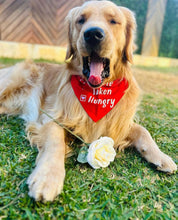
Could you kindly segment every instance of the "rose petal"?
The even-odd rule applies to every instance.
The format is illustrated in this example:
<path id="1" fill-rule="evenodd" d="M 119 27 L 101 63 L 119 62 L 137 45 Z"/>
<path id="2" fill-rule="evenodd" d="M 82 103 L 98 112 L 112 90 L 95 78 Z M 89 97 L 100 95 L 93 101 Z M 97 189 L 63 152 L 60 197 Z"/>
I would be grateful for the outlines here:
<path id="1" fill-rule="evenodd" d="M 113 147 L 114 146 L 114 142 L 112 138 L 106 137 L 101 137 L 101 138 L 91 143 L 89 147 L 87 158 L 88 163 L 95 169 L 97 169 L 101 167 L 107 167 L 114 159 L 116 155 L 116 153 Z"/>

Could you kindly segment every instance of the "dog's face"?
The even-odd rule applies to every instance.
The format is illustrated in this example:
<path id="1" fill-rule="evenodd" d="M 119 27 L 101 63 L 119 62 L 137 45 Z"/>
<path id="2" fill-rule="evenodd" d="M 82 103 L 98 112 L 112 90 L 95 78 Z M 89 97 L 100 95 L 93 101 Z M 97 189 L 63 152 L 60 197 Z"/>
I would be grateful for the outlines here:
<path id="1" fill-rule="evenodd" d="M 111 77 L 113 80 L 113 76 L 118 64 L 126 64 L 127 61 L 132 62 L 133 42 L 133 33 L 135 29 L 135 21 L 133 13 L 129 10 L 125 8 L 116 6 L 114 3 L 107 1 L 91 1 L 84 4 L 83 6 L 72 9 L 69 13 L 67 17 L 68 22 L 69 26 L 69 44 L 66 57 L 67 59 L 73 56 L 73 59 L 78 59 L 81 66 L 82 64 L 83 73 L 88 83 L 92 87 L 99 87 Z"/>

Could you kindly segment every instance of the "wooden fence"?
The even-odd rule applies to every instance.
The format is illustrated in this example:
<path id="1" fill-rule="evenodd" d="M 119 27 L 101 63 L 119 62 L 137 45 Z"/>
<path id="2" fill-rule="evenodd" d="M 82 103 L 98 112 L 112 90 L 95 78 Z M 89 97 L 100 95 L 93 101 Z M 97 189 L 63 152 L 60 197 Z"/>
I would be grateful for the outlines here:
<path id="1" fill-rule="evenodd" d="M 64 24 L 64 20 L 67 13 L 70 9 L 78 5 L 81 5 L 85 0 L 0 0 L 0 40 L 7 41 L 23 42 L 27 43 L 38 44 L 57 45 L 64 46 L 66 45 L 66 32 Z"/>

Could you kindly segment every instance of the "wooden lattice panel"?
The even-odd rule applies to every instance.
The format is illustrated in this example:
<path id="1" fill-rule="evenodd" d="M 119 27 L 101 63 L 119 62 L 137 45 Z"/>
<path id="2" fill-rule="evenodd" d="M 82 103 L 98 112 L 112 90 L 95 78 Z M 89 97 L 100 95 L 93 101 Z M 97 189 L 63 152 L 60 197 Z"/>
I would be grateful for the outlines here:
<path id="1" fill-rule="evenodd" d="M 66 45 L 66 34 L 65 23 L 64 21 L 67 14 L 70 9 L 83 3 L 83 0 L 68 1 L 64 0 L 0 0 L 0 40 L 21 42 L 54 45 L 59 45 L 63 46 Z"/>

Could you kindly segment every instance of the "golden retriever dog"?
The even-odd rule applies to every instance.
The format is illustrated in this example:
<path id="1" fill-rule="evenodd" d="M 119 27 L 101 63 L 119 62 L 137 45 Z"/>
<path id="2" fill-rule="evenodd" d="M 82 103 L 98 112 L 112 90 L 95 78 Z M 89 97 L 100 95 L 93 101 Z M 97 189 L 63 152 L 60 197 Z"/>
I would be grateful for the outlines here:
<path id="1" fill-rule="evenodd" d="M 134 116 L 137 107 L 139 94 L 139 88 L 131 72 L 130 66 L 133 60 L 134 38 L 136 27 L 134 15 L 129 9 L 117 6 L 113 3 L 109 1 L 90 1 L 85 3 L 80 7 L 76 7 L 69 12 L 66 19 L 68 26 L 68 45 L 66 57 L 67 62 L 63 65 L 43 64 L 36 64 L 32 62 L 25 62 L 0 70 L 0 113 L 11 115 L 17 114 L 25 120 L 27 125 L 27 131 L 30 143 L 37 146 L 39 152 L 36 162 L 36 166 L 27 181 L 29 189 L 29 195 L 36 200 L 51 201 L 62 191 L 65 175 L 65 156 L 67 149 L 67 132 L 39 110 L 42 109 L 54 118 L 85 140 L 85 142 L 90 143 L 102 136 L 110 136 L 114 141 L 116 149 L 122 150 L 130 146 L 134 146 L 147 161 L 154 164 L 158 169 L 165 172 L 172 173 L 178 168 L 171 158 L 162 152 L 152 138 L 147 130 L 133 121 Z M 87 107 L 82 105 L 82 101 L 86 101 L 86 96 L 81 97 L 81 101 L 76 95 L 76 86 L 82 85 L 82 91 L 89 90 L 93 92 L 93 97 L 87 100 Z M 115 97 L 109 98 L 111 91 L 105 90 L 107 84 L 112 90 L 112 84 L 116 84 L 113 89 L 116 93 Z M 97 113 L 100 106 L 101 113 L 106 106 L 109 111 L 102 113 L 102 116 Z M 89 116 L 92 104 L 96 107 L 94 114 Z M 99 93 L 105 97 L 105 100 L 97 99 Z M 116 103 L 113 102 L 120 96 Z"/>

